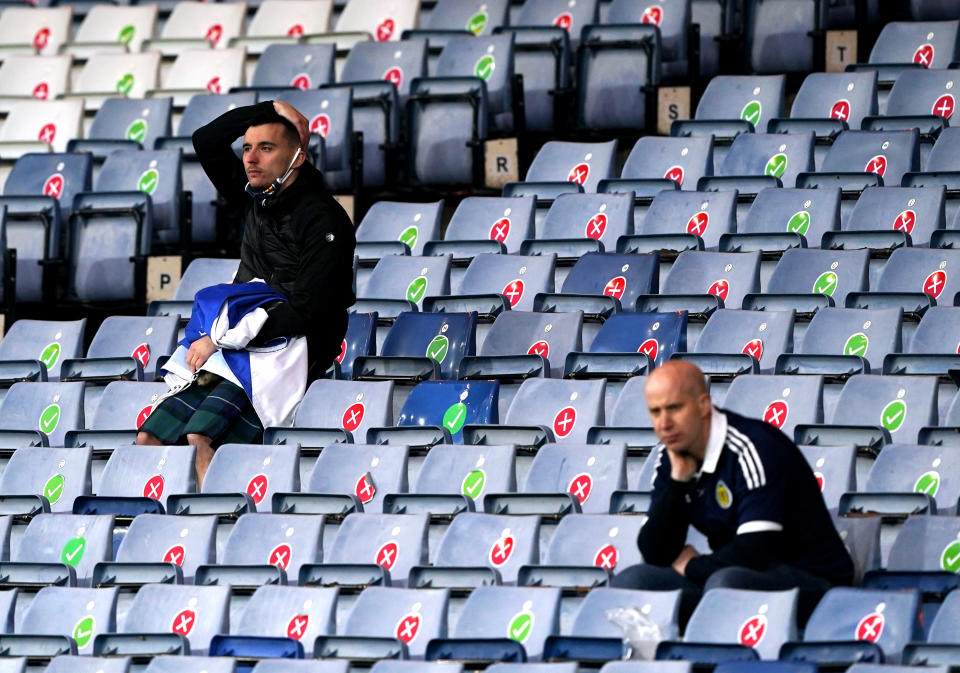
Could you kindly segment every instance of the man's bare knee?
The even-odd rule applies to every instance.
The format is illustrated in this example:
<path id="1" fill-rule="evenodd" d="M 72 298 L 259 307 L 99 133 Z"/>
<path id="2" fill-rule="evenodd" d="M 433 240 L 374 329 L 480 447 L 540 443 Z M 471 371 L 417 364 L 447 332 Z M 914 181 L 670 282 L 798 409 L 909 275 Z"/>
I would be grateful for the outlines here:
<path id="1" fill-rule="evenodd" d="M 136 443 L 139 445 L 147 445 L 158 446 L 162 445 L 158 438 L 149 432 L 139 431 L 137 434 Z"/>
<path id="2" fill-rule="evenodd" d="M 209 437 L 199 434 L 191 434 L 186 435 L 188 445 L 189 444 L 204 449 L 209 449 L 211 444 L 211 440 Z"/>

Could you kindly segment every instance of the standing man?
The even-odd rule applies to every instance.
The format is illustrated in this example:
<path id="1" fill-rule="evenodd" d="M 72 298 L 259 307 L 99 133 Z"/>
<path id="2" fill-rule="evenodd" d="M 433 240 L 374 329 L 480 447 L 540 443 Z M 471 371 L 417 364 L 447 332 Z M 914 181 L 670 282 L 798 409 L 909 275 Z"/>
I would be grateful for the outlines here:
<path id="1" fill-rule="evenodd" d="M 853 563 L 827 511 L 817 480 L 798 447 L 779 430 L 766 423 L 714 408 L 701 371 L 691 363 L 671 360 L 652 372 L 645 385 L 646 399 L 654 429 L 660 442 L 648 458 L 657 461 L 648 519 L 638 535 L 638 545 L 646 563 L 628 568 L 615 577 L 616 586 L 645 589 L 681 590 L 681 623 L 685 623 L 703 592 L 717 586 L 771 591 L 799 588 L 799 615 L 802 625 L 821 597 L 831 586 L 851 584 L 854 574 Z M 713 553 L 703 555 L 685 542 L 690 524 L 706 536 Z"/>
<path id="2" fill-rule="evenodd" d="M 203 168 L 221 196 L 245 218 L 239 267 L 234 283 L 245 283 L 259 278 L 288 299 L 267 306 L 267 319 L 249 346 L 262 345 L 278 337 L 307 336 L 308 382 L 320 377 L 339 353 L 347 327 L 347 308 L 354 303 L 353 282 L 354 230 L 350 219 L 325 186 L 322 174 L 306 160 L 309 135 L 307 119 L 293 107 L 281 101 L 269 101 L 230 110 L 194 133 L 192 141 Z M 260 443 L 264 429 L 245 391 L 232 383 L 203 371 L 192 384 L 157 405 L 138 431 L 137 444 L 189 444 L 197 446 L 196 463 L 199 487 L 216 447 L 226 443 Z M 191 372 L 196 373 L 218 349 L 208 335 L 191 342 L 185 361 Z M 243 136 L 242 161 L 236 157 L 231 145 L 239 136 Z"/>

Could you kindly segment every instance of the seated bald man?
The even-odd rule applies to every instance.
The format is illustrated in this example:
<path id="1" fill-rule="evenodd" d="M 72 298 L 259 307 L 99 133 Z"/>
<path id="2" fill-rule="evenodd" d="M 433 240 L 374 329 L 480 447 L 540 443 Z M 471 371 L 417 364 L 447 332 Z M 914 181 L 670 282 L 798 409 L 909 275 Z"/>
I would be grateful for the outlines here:
<path id="1" fill-rule="evenodd" d="M 800 588 L 799 613 L 802 624 L 825 592 L 833 586 L 852 583 L 854 566 L 825 506 L 817 480 L 798 447 L 778 429 L 762 421 L 747 418 L 713 407 L 702 373 L 694 364 L 671 360 L 650 373 L 644 389 L 654 429 L 660 442 L 648 458 L 657 462 L 648 520 L 639 533 L 638 545 L 646 563 L 625 569 L 614 578 L 614 585 L 639 589 L 682 590 L 681 619 L 685 623 L 703 591 L 720 586 L 770 591 Z M 704 555 L 685 543 L 691 525 L 707 537 L 712 553 Z"/>

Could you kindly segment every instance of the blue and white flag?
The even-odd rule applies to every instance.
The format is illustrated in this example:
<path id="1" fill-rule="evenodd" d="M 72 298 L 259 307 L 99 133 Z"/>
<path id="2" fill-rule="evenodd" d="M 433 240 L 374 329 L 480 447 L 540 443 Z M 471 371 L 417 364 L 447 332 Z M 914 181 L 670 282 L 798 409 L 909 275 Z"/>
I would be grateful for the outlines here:
<path id="1" fill-rule="evenodd" d="M 179 346 L 163 368 L 164 379 L 171 387 L 171 394 L 175 394 L 194 381 L 196 377 L 186 364 L 186 356 L 191 343 L 207 335 L 218 349 L 199 370 L 216 374 L 244 389 L 264 427 L 292 425 L 294 414 L 306 390 L 308 365 L 306 336 L 279 337 L 260 347 L 248 347 L 249 343 L 261 330 L 268 317 L 265 306 L 278 301 L 286 301 L 286 297 L 260 280 L 238 284 L 221 284 L 201 289 L 195 296 L 192 315 Z"/>

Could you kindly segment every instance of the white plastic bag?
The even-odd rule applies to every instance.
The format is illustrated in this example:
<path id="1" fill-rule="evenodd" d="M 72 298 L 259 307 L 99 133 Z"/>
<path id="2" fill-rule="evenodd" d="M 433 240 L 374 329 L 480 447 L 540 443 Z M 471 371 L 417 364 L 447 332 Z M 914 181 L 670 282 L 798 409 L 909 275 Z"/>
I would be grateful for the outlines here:
<path id="1" fill-rule="evenodd" d="M 641 608 L 635 606 L 612 608 L 604 612 L 605 618 L 619 628 L 627 645 L 626 659 L 641 660 L 654 660 L 657 647 L 663 639 L 659 626 L 650 619 Z"/>

